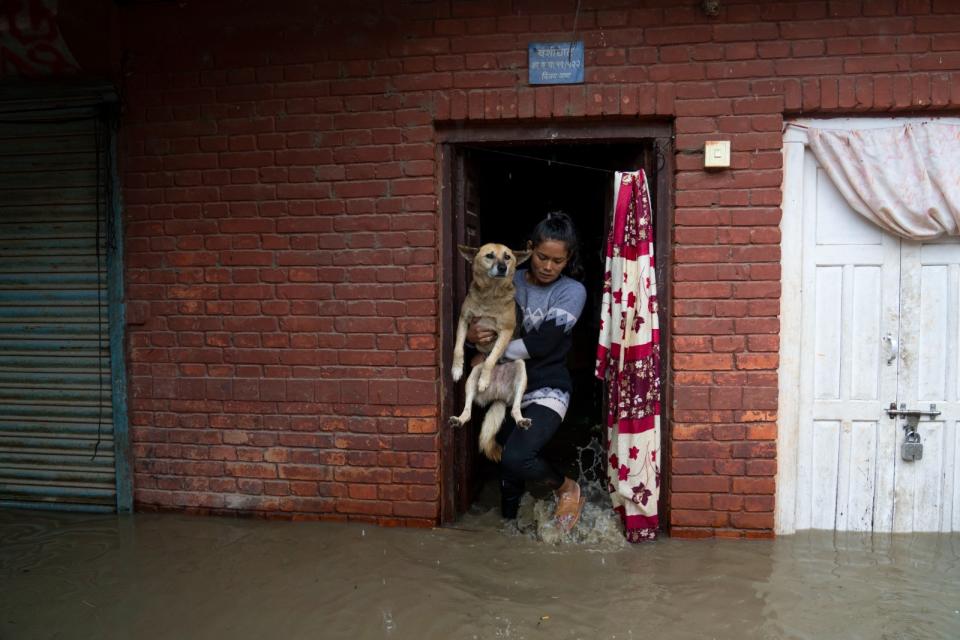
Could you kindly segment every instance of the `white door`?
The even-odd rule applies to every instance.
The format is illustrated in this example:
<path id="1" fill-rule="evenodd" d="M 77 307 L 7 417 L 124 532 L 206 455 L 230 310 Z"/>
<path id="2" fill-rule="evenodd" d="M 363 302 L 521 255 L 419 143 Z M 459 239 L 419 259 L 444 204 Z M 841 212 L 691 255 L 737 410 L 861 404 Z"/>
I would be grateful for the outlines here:
<path id="1" fill-rule="evenodd" d="M 934 405 L 941 415 L 920 420 L 919 429 L 924 446 L 922 460 L 918 463 L 896 460 L 893 530 L 898 531 L 960 531 L 960 454 L 958 422 L 960 418 L 960 381 L 958 377 L 960 346 L 958 339 L 960 311 L 960 245 L 956 241 L 916 243 L 903 241 L 901 247 L 901 286 L 900 327 L 898 400 L 909 408 L 930 409 Z"/>
<path id="2" fill-rule="evenodd" d="M 960 242 L 916 243 L 897 239 L 852 211 L 804 144 L 803 130 L 789 130 L 785 141 L 784 266 L 784 296 L 781 316 L 780 471 L 778 478 L 778 533 L 810 528 L 862 531 L 960 531 L 960 483 L 957 478 L 958 438 L 957 420 L 960 416 L 958 326 L 960 290 Z M 929 409 L 933 403 L 941 415 L 920 420 L 923 459 L 907 463 L 900 458 L 904 420 L 886 414 L 891 402 L 912 409 Z M 845 121 L 850 126 L 864 126 L 861 121 Z"/>

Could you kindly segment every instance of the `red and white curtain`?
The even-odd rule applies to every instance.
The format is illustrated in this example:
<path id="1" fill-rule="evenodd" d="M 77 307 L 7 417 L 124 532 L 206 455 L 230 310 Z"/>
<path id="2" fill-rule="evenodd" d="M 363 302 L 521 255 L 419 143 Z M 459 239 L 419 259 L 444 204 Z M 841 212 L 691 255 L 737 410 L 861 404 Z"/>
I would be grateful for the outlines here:
<path id="1" fill-rule="evenodd" d="M 607 242 L 606 259 L 596 371 L 596 376 L 608 382 L 609 398 L 607 421 L 609 489 L 614 508 L 622 517 L 628 542 L 638 542 L 656 539 L 658 524 L 658 504 L 660 481 L 660 422 L 661 400 L 659 339 L 651 204 L 645 173 L 641 171 L 617 172 L 615 176 L 614 216 Z"/>

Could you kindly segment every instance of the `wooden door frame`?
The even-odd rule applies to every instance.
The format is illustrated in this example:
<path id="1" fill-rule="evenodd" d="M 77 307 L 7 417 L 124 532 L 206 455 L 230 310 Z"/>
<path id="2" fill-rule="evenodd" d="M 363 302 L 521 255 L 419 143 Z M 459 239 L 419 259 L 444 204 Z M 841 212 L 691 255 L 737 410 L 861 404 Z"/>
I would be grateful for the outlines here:
<path id="1" fill-rule="evenodd" d="M 635 144 L 652 141 L 659 153 L 660 163 L 650 187 L 654 194 L 658 291 L 659 306 L 666 311 L 660 327 L 663 392 L 661 483 L 661 523 L 669 523 L 669 518 L 663 498 L 669 494 L 670 460 L 668 444 L 671 440 L 670 420 L 672 396 L 672 371 L 670 366 L 671 252 L 674 182 L 673 127 L 670 121 L 605 121 L 533 122 L 526 125 L 510 124 L 482 125 L 455 123 L 437 125 L 437 163 L 440 169 L 440 210 L 439 241 L 440 279 L 440 405 L 439 409 L 440 447 L 440 519 L 443 524 L 453 522 L 469 505 L 458 505 L 456 452 L 457 440 L 445 418 L 459 412 L 455 402 L 456 387 L 449 375 L 454 339 L 455 307 L 458 297 L 455 274 L 458 266 L 457 247 L 456 198 L 462 196 L 455 181 L 462 174 L 462 146 L 474 144 L 560 144 L 569 145 L 598 143 Z"/>

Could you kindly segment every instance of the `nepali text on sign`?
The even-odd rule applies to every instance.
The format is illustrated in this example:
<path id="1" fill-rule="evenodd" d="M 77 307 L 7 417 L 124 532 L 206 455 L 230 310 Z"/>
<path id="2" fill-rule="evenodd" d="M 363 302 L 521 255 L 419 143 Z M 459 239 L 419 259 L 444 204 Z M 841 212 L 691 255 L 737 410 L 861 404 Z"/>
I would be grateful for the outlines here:
<path id="1" fill-rule="evenodd" d="M 584 46 L 582 41 L 572 42 L 530 43 L 528 48 L 529 56 L 529 84 L 569 84 L 584 83 Z"/>

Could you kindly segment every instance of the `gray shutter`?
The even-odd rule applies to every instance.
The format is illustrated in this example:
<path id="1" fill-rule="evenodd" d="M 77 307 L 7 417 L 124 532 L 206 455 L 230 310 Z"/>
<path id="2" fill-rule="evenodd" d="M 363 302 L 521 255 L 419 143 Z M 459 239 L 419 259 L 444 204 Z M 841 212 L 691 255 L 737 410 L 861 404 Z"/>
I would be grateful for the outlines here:
<path id="1" fill-rule="evenodd" d="M 108 317 L 107 266 L 108 209 L 107 132 L 91 106 L 20 113 L 0 113 L 0 506 L 105 511 L 116 510 L 116 489 Z"/>

